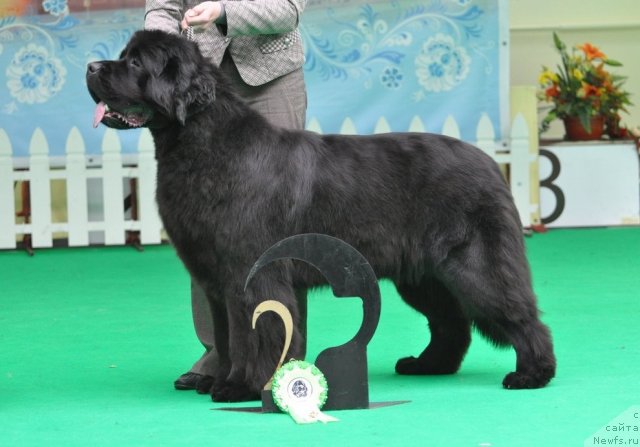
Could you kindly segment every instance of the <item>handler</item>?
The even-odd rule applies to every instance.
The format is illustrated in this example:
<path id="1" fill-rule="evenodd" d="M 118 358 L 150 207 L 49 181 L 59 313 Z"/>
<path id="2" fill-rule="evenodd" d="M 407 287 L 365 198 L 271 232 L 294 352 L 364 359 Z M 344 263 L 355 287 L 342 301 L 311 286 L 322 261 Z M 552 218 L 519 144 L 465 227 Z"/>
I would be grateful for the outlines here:
<path id="1" fill-rule="evenodd" d="M 203 54 L 220 67 L 234 85 L 238 94 L 252 107 L 266 117 L 272 124 L 293 129 L 304 129 L 307 99 L 302 67 L 304 60 L 303 45 L 298 27 L 307 0 L 229 0 L 200 2 L 193 0 L 146 0 L 145 15 L 145 29 L 158 29 L 173 33 L 182 33 L 197 42 Z M 194 324 L 197 336 L 206 351 L 187 373 L 181 375 L 174 383 L 175 388 L 181 390 L 196 390 L 201 393 L 208 393 L 213 383 L 213 377 L 218 360 L 214 345 L 213 327 L 210 307 L 203 291 L 196 283 L 192 282 L 191 298 Z M 301 333 L 305 335 L 306 317 L 306 294 L 299 293 Z"/>

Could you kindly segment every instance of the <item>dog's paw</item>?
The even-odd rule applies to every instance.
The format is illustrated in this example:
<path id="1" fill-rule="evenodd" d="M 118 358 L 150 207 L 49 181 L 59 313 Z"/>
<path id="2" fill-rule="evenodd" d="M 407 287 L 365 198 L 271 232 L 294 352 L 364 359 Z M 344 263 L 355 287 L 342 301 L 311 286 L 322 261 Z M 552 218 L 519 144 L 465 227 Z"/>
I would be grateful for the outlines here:
<path id="1" fill-rule="evenodd" d="M 512 372 L 506 375 L 502 382 L 504 389 L 532 389 L 541 388 L 548 384 L 554 374 L 545 372 L 538 374 L 526 374 L 515 371 L 517 372 Z"/>
<path id="2" fill-rule="evenodd" d="M 218 402 L 236 402 L 260 400 L 260 393 L 250 389 L 250 388 L 243 384 L 235 384 L 228 382 L 224 383 L 216 383 L 211 390 L 211 396 L 213 401 Z"/>
<path id="3" fill-rule="evenodd" d="M 396 364 L 395 369 L 396 373 L 403 375 L 442 375 L 455 373 L 459 368 L 459 364 L 455 365 L 448 365 L 438 362 L 432 362 L 426 361 L 420 358 L 410 357 L 400 358 Z"/>
<path id="4" fill-rule="evenodd" d="M 214 383 L 214 377 L 206 375 L 204 375 L 197 381 L 195 389 L 198 394 L 209 394 L 212 392 L 212 388 Z"/>

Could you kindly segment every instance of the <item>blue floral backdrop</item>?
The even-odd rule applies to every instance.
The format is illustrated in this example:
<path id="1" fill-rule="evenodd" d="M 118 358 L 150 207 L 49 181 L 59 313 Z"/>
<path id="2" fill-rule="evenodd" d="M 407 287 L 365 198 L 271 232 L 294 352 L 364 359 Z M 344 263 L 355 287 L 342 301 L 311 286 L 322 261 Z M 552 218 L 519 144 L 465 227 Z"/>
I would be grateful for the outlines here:
<path id="1" fill-rule="evenodd" d="M 316 120 L 323 132 L 338 132 L 348 116 L 359 133 L 371 133 L 380 117 L 384 117 L 392 130 L 406 131 L 415 117 L 421 118 L 425 130 L 439 132 L 449 114 L 457 121 L 464 139 L 475 140 L 475 129 L 482 113 L 487 113 L 496 127 L 496 136 L 500 138 L 504 123 L 508 85 L 504 82 L 506 13 L 503 0 L 400 0 L 396 1 L 356 0 L 309 0 L 301 28 L 306 50 L 305 72 L 309 96 L 308 118 Z M 70 12 L 67 0 L 45 0 L 28 3 L 24 14 L 0 16 L 0 116 L 0 127 L 8 133 L 16 156 L 27 156 L 30 138 L 36 128 L 41 128 L 47 137 L 52 155 L 64 155 L 67 135 L 74 125 L 80 130 L 89 153 L 99 153 L 105 128 L 91 126 L 94 104 L 86 91 L 84 76 L 87 63 L 92 60 L 116 58 L 132 33 L 142 27 L 143 10 L 136 8 Z M 139 131 L 120 132 L 124 152 L 136 151 Z"/>

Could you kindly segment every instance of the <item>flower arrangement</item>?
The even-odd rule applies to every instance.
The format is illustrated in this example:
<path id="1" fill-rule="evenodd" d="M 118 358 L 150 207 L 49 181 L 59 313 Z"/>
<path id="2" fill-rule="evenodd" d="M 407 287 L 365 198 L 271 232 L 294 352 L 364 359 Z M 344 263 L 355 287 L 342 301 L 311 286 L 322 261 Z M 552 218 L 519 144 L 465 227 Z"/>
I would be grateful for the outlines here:
<path id="1" fill-rule="evenodd" d="M 554 31 L 554 44 L 561 57 L 561 64 L 555 72 L 544 66 L 539 78 L 539 99 L 551 103 L 551 107 L 541 123 L 541 132 L 547 130 L 551 122 L 556 119 L 579 118 L 583 128 L 590 134 L 593 117 L 603 116 L 606 133 L 613 138 L 625 136 L 624 129 L 620 127 L 620 112 L 627 112 L 625 106 L 630 105 L 629 93 L 622 88 L 626 78 L 606 71 L 605 66 L 621 67 L 621 63 L 609 58 L 595 46 L 589 43 L 573 47 L 570 54 L 566 46 Z"/>

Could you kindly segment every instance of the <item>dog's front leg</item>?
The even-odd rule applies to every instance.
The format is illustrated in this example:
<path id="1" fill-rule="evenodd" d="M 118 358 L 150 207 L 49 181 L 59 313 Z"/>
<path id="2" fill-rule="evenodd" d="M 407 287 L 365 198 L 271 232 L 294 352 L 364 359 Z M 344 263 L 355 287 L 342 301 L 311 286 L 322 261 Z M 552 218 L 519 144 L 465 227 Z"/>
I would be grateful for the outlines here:
<path id="1" fill-rule="evenodd" d="M 218 362 L 213 379 L 213 386 L 208 391 L 212 396 L 216 386 L 221 386 L 225 384 L 231 368 L 231 361 L 229 355 L 229 327 L 226 304 L 223 300 L 211 300 L 210 298 L 209 302 L 212 312 L 213 325 L 214 329 L 214 341 L 216 350 L 218 354 Z"/>
<path id="2" fill-rule="evenodd" d="M 216 383 L 212 393 L 213 401 L 238 401 L 258 399 L 261 391 L 274 373 L 283 350 L 285 336 L 284 325 L 277 315 L 271 312 L 264 313 L 258 320 L 255 329 L 251 328 L 252 315 L 257 305 L 267 299 L 275 299 L 283 303 L 291 313 L 294 323 L 292 342 L 286 358 L 301 358 L 303 342 L 298 326 L 299 319 L 296 295 L 290 281 L 286 280 L 281 273 L 274 275 L 279 270 L 267 268 L 271 272 L 261 272 L 258 278 L 254 279 L 245 294 L 227 295 L 226 303 L 229 329 L 229 356 L 231 364 L 229 375 L 224 383 Z"/>
<path id="3" fill-rule="evenodd" d="M 250 350 L 247 340 L 250 335 L 250 320 L 247 324 L 246 317 L 249 311 L 244 308 L 242 300 L 237 296 L 228 297 L 224 306 L 220 306 L 219 311 L 224 313 L 224 331 L 216 331 L 216 344 L 222 352 L 215 382 L 211 392 L 212 400 L 219 402 L 234 402 L 259 399 L 259 390 L 253 389 L 247 384 L 246 375 L 247 357 Z M 216 324 L 216 329 L 223 329 Z"/>

